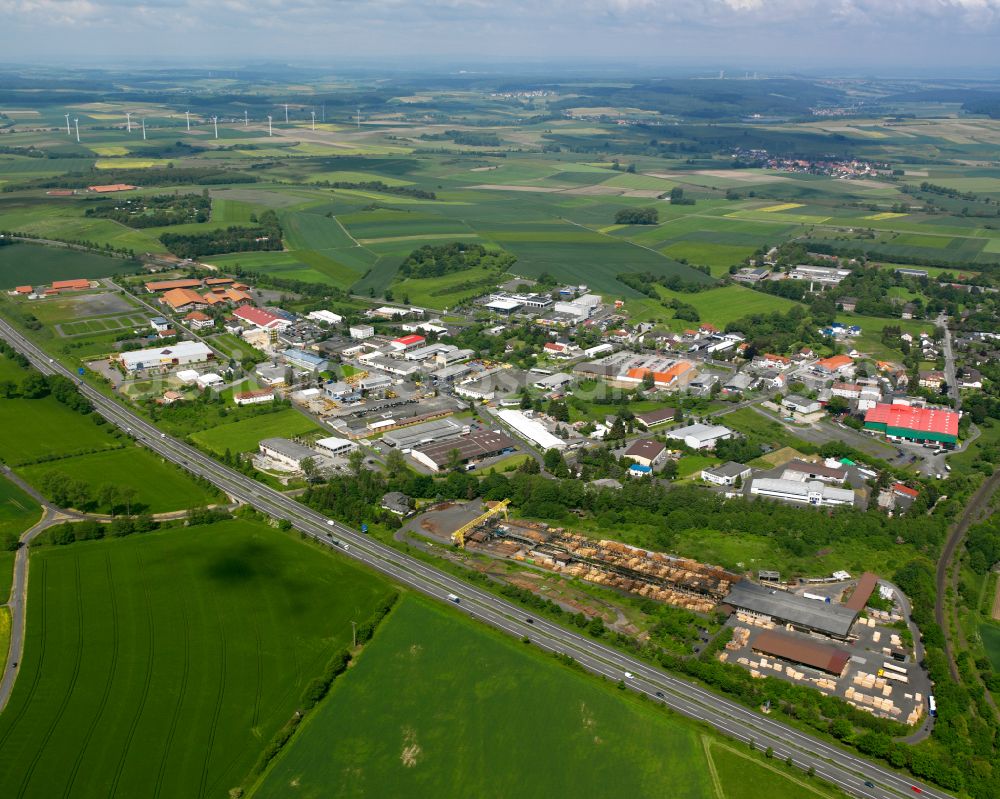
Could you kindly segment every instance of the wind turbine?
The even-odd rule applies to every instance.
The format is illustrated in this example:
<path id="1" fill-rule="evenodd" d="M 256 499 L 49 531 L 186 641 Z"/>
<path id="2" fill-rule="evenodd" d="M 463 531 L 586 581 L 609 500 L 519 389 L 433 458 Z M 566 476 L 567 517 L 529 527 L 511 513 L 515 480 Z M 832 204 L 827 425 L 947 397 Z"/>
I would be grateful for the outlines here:
<path id="1" fill-rule="evenodd" d="M 76 135 L 76 140 L 78 144 L 80 141 L 80 135 L 79 131 L 78 118 L 74 118 L 74 123 Z"/>
<path id="2" fill-rule="evenodd" d="M 360 132 L 360 120 L 361 118 L 360 107 L 358 107 L 357 112 L 357 128 Z"/>
<path id="3" fill-rule="evenodd" d="M 323 103 L 322 106 L 321 114 L 322 122 L 325 123 L 325 103 Z"/>
<path id="4" fill-rule="evenodd" d="M 285 116 L 285 121 L 287 125 L 289 122 L 288 106 L 287 102 L 284 106 Z"/>
<path id="5" fill-rule="evenodd" d="M 145 121 L 144 117 L 142 120 L 142 129 L 143 141 L 147 140 Z"/>
<path id="6" fill-rule="evenodd" d="M 214 138 L 218 140 L 218 134 L 217 117 L 213 115 L 214 134 Z"/>
<path id="7" fill-rule="evenodd" d="M 73 134 L 72 133 L 70 127 L 70 116 L 68 113 L 64 115 L 66 119 L 66 123 L 67 133 L 68 136 Z"/>
<path id="8" fill-rule="evenodd" d="M 248 127 L 248 112 L 246 108 L 244 113 L 245 115 L 244 123 L 245 121 L 245 128 Z"/>
<path id="9" fill-rule="evenodd" d="M 131 112 L 126 112 L 127 122 L 127 132 L 131 134 Z"/>
<path id="10" fill-rule="evenodd" d="M 315 131 L 315 126 L 316 118 L 315 111 L 311 111 L 312 123 L 312 131 Z"/>
<path id="11" fill-rule="evenodd" d="M 272 116 L 268 114 L 267 118 L 268 122 L 268 128 L 269 136 L 273 136 L 272 127 Z"/>
<path id="12" fill-rule="evenodd" d="M 190 112 L 189 110 L 185 112 L 186 120 L 187 132 L 190 132 Z"/>

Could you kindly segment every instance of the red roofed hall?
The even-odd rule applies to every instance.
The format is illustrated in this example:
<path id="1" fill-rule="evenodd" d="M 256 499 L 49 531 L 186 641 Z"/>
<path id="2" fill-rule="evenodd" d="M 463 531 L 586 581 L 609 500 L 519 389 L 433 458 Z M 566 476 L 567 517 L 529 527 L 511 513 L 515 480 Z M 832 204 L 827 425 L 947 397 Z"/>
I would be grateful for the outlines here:
<path id="1" fill-rule="evenodd" d="M 891 439 L 903 439 L 919 442 L 937 442 L 952 446 L 957 443 L 960 414 L 951 410 L 920 408 L 904 405 L 880 403 L 866 412 L 864 424 L 865 429 L 883 433 Z"/>
<path id="2" fill-rule="evenodd" d="M 119 183 L 119 184 L 96 185 L 88 187 L 88 190 L 97 193 L 109 193 L 114 192 L 129 191 L 137 189 L 139 187 L 132 185 Z"/>
<path id="3" fill-rule="evenodd" d="M 877 576 L 870 572 L 865 572 L 860 578 L 854 591 L 844 604 L 848 608 L 860 613 L 865 607 L 869 598 L 877 585 Z"/>
<path id="4" fill-rule="evenodd" d="M 901 483 L 895 483 L 892 489 L 894 493 L 916 499 L 920 493 L 917 490 L 905 485 Z"/>
<path id="5" fill-rule="evenodd" d="M 755 652 L 780 658 L 788 661 L 807 666 L 838 676 L 843 674 L 850 660 L 850 655 L 846 650 L 773 630 L 767 630 L 758 634 L 752 642 L 752 648 Z"/>
<path id="6" fill-rule="evenodd" d="M 266 310 L 250 306 L 245 305 L 238 308 L 233 312 L 233 316 L 251 325 L 262 328 L 269 329 L 275 329 L 280 327 L 284 327 L 290 324 L 288 321 Z"/>
<path id="7" fill-rule="evenodd" d="M 151 293 L 155 293 L 161 291 L 166 291 L 179 288 L 193 289 L 201 286 L 201 281 L 197 279 L 175 279 L 170 280 L 147 282 L 145 285 L 146 290 Z"/>
<path id="8" fill-rule="evenodd" d="M 391 346 L 396 350 L 403 351 L 420 345 L 425 342 L 425 337 L 417 334 L 411 334 L 409 335 L 400 337 L 395 339 L 391 342 Z"/>
<path id="9" fill-rule="evenodd" d="M 206 304 L 204 298 L 196 292 L 190 289 L 182 288 L 177 288 L 166 292 L 160 299 L 174 310 L 180 310 L 185 308 L 203 306 Z"/>
<path id="10" fill-rule="evenodd" d="M 77 290 L 85 290 L 91 288 L 91 280 L 82 278 L 80 279 L 74 279 L 58 281 L 53 281 L 51 288 L 56 291 Z"/>
<path id="11" fill-rule="evenodd" d="M 824 371 L 835 373 L 844 370 L 853 365 L 853 361 L 848 355 L 837 355 L 822 359 L 817 362 L 817 367 Z"/>
<path id="12" fill-rule="evenodd" d="M 16 293 L 24 295 L 25 294 L 31 294 L 33 291 L 33 287 L 28 285 L 23 286 L 17 286 L 15 289 Z"/>

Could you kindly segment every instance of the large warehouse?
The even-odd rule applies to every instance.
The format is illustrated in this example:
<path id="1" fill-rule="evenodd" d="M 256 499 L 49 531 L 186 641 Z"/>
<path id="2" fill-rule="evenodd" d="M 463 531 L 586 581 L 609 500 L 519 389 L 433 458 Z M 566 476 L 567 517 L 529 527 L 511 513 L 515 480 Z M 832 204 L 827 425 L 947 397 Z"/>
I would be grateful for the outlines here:
<path id="1" fill-rule="evenodd" d="M 381 438 L 384 443 L 405 451 L 417 446 L 454 438 L 469 432 L 469 427 L 448 417 L 399 428 L 385 433 Z"/>
<path id="2" fill-rule="evenodd" d="M 838 677 L 842 676 L 850 660 L 850 653 L 837 647 L 798 637 L 772 630 L 768 630 L 757 635 L 752 644 L 752 649 L 759 654 L 777 657 L 793 663 L 810 667 Z"/>
<path id="3" fill-rule="evenodd" d="M 214 357 L 214 352 L 202 342 L 182 341 L 173 345 L 148 349 L 123 352 L 117 357 L 128 372 L 146 369 L 158 369 L 206 362 Z"/>
<path id="4" fill-rule="evenodd" d="M 449 468 L 454 460 L 461 464 L 479 460 L 514 451 L 517 445 L 516 441 L 503 432 L 485 431 L 454 439 L 425 444 L 413 448 L 410 453 L 413 458 L 436 472 Z"/>
<path id="5" fill-rule="evenodd" d="M 865 429 L 880 432 L 893 439 L 904 439 L 917 442 L 935 442 L 953 446 L 957 443 L 960 414 L 950 410 L 922 408 L 905 405 L 880 403 L 866 412 L 864 424 Z"/>
<path id="6" fill-rule="evenodd" d="M 759 617 L 768 618 L 780 624 L 790 624 L 793 628 L 806 632 L 817 632 L 834 638 L 846 639 L 859 612 L 838 603 L 826 602 L 810 599 L 781 590 L 768 588 L 743 580 L 733 585 L 724 602 L 734 608 Z"/>

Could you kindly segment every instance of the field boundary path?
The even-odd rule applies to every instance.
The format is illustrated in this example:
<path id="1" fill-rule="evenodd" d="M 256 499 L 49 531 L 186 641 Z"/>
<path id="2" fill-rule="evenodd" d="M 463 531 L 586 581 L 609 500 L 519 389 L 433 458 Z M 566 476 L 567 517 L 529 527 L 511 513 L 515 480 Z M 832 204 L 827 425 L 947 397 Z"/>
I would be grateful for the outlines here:
<path id="1" fill-rule="evenodd" d="M 949 574 L 955 554 L 971 524 L 978 520 L 983 511 L 988 509 L 990 499 L 1000 484 L 1000 470 L 996 470 L 977 490 L 969 501 L 947 540 L 937 567 L 936 578 L 936 588 L 935 619 L 943 634 L 945 651 L 952 677 L 956 682 L 960 682 L 949 625 L 954 622 L 960 638 L 963 638 L 961 627 L 957 622 L 957 609 L 953 604 L 949 611 L 947 620 L 945 609 L 945 594 L 948 587 L 956 590 L 957 572 Z M 988 691 L 985 696 L 995 711 L 996 707 Z"/>
<path id="2" fill-rule="evenodd" d="M 997 580 L 991 612 L 991 616 L 993 620 L 1000 621 L 1000 580 Z"/>
<path id="3" fill-rule="evenodd" d="M 11 619 L 10 642 L 6 665 L 0 683 L 0 713 L 7 705 L 18 673 L 23 651 L 26 614 L 29 557 L 31 541 L 50 526 L 68 520 L 63 513 L 46 504 L 42 518 L 21 536 L 20 545 L 15 557 L 13 580 L 10 595 L 6 604 L 10 611 Z"/>

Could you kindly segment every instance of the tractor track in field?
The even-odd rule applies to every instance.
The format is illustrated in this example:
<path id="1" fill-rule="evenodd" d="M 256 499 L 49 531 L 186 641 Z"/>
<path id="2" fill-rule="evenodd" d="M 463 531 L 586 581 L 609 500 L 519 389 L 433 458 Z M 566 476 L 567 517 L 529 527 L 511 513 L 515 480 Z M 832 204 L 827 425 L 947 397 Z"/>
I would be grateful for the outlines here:
<path id="1" fill-rule="evenodd" d="M 259 721 L 259 715 L 263 686 L 263 664 L 262 641 L 260 626 L 256 614 L 253 615 L 253 626 L 255 642 L 256 680 L 256 687 L 251 718 L 251 728 L 256 728 Z"/>
<path id="2" fill-rule="evenodd" d="M 112 633 L 112 642 L 111 662 L 103 692 L 93 719 L 84 737 L 75 761 L 69 775 L 67 786 L 63 794 L 64 799 L 70 799 L 73 788 L 90 742 L 104 714 L 114 681 L 117 675 L 120 649 L 120 636 L 118 618 L 118 603 L 114 585 L 110 555 L 105 553 L 105 563 L 111 611 Z"/>
<path id="3" fill-rule="evenodd" d="M 137 571 L 142 577 L 143 592 L 147 624 L 149 631 L 146 664 L 146 670 L 141 699 L 132 720 L 126 737 L 121 748 L 121 753 L 108 794 L 112 798 L 116 795 L 124 769 L 129 750 L 149 696 L 152 681 L 153 665 L 155 650 L 155 630 L 153 614 L 148 584 L 145 578 L 145 570 L 141 556 L 137 553 L 136 558 L 138 567 Z"/>
<path id="4" fill-rule="evenodd" d="M 83 628 L 84 618 L 82 600 L 82 584 L 80 562 L 76 558 L 75 563 L 75 577 L 77 620 L 76 631 L 76 654 L 72 674 L 67 688 L 55 714 L 24 774 L 18 794 L 19 799 L 25 795 L 34 772 L 65 712 L 73 696 L 81 668 L 83 648 Z"/>
<path id="5" fill-rule="evenodd" d="M 190 629 L 186 602 L 182 599 L 180 606 L 184 632 L 183 641 L 183 663 L 180 682 L 177 691 L 177 696 L 164 744 L 153 795 L 154 799 L 158 799 L 163 785 L 166 768 L 172 744 L 180 718 L 182 705 L 186 696 L 186 690 L 190 672 Z"/>
<path id="6" fill-rule="evenodd" d="M 0 739 L 0 750 L 4 749 L 7 739 L 26 713 L 31 704 L 36 690 L 41 678 L 43 664 L 46 652 L 47 610 L 47 603 L 42 601 L 39 619 L 40 639 L 40 648 L 37 666 L 25 700 L 17 714 Z M 47 569 L 46 562 L 42 559 L 40 570 L 41 593 L 44 597 L 47 580 Z"/>
<path id="7" fill-rule="evenodd" d="M 207 785 L 209 765 L 211 761 L 218 725 L 218 720 L 221 713 L 225 693 L 226 681 L 227 657 L 227 642 L 224 624 L 217 604 L 215 610 L 219 627 L 220 655 L 218 689 L 209 732 L 209 738 L 203 763 L 198 793 L 198 797 L 204 797 Z"/>

